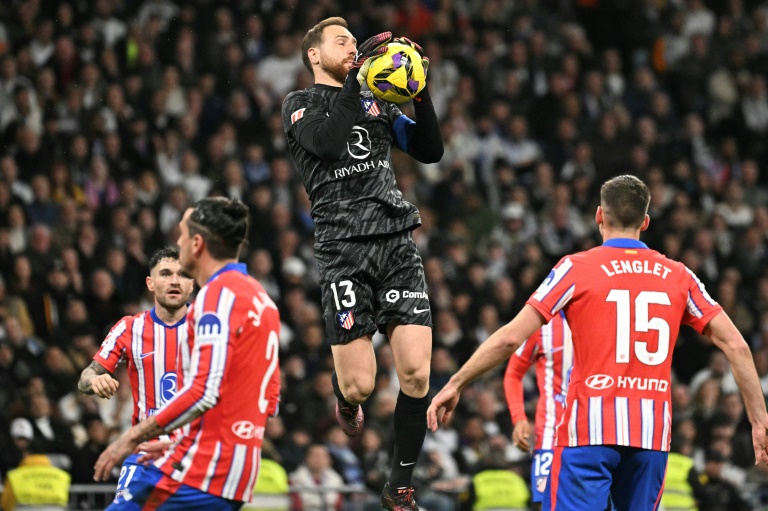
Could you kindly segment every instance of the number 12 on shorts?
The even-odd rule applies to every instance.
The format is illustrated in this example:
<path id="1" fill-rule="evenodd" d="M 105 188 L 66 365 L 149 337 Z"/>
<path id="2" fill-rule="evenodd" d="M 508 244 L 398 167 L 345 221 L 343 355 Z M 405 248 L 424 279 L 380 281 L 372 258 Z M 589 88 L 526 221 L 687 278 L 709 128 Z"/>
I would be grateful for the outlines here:
<path id="1" fill-rule="evenodd" d="M 337 310 L 341 310 L 343 305 L 344 308 L 352 308 L 356 303 L 356 297 L 355 293 L 352 289 L 352 282 L 349 280 L 343 280 L 337 284 L 332 282 L 330 286 L 333 294 L 335 305 Z M 341 301 L 339 297 L 339 289 L 343 287 L 343 293 Z"/>

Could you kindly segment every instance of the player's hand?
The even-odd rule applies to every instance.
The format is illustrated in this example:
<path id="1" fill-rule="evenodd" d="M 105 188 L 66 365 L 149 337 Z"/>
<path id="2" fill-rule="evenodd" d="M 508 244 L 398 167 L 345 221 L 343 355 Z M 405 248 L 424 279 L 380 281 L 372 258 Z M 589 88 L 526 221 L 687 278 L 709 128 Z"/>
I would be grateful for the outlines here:
<path id="1" fill-rule="evenodd" d="M 530 423 L 526 420 L 519 420 L 514 426 L 512 438 L 514 444 L 523 451 L 529 452 L 530 448 Z"/>
<path id="2" fill-rule="evenodd" d="M 422 58 L 422 63 L 424 71 L 425 77 L 427 76 L 428 68 L 430 63 L 429 58 L 424 55 L 423 48 L 418 44 L 406 37 L 398 37 L 393 39 L 393 43 L 394 42 L 410 46 L 416 51 L 417 51 Z"/>
<path id="3" fill-rule="evenodd" d="M 761 423 L 752 424 L 752 435 L 754 451 L 755 451 L 756 465 L 757 465 L 761 462 L 768 464 L 768 441 L 766 434 L 768 431 L 768 419 L 766 419 Z"/>
<path id="4" fill-rule="evenodd" d="M 116 393 L 119 387 L 119 382 L 109 374 L 101 374 L 91 379 L 91 387 L 96 395 L 99 397 L 109 399 Z"/>
<path id="5" fill-rule="evenodd" d="M 99 457 L 94 467 L 94 481 L 107 481 L 113 468 L 117 465 L 122 463 L 129 455 L 133 453 L 138 444 L 128 438 L 128 434 L 131 430 L 121 435 L 113 442 L 108 447 Z"/>
<path id="6" fill-rule="evenodd" d="M 387 51 L 387 45 L 392 39 L 392 32 L 383 32 L 368 39 L 358 46 L 355 60 L 352 65 L 352 69 L 358 68 L 357 80 L 361 85 L 366 79 L 371 62 L 377 57 L 383 54 Z"/>
<path id="7" fill-rule="evenodd" d="M 135 453 L 142 455 L 137 459 L 137 463 L 146 465 L 155 461 L 163 456 L 165 452 L 174 442 L 171 440 L 152 440 L 154 441 L 143 442 L 139 444 L 135 450 Z"/>
<path id="8" fill-rule="evenodd" d="M 449 381 L 433 399 L 427 411 L 427 423 L 431 431 L 435 432 L 440 424 L 444 424 L 448 422 L 455 408 L 459 401 L 460 396 L 458 391 Z"/>

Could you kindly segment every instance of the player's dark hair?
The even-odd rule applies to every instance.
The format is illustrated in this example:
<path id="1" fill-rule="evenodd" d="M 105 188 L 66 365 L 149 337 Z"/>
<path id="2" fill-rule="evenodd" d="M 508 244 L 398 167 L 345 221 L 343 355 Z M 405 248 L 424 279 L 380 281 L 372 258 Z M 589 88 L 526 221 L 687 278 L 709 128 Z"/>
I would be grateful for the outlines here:
<path id="1" fill-rule="evenodd" d="M 308 51 L 310 48 L 319 46 L 322 42 L 323 31 L 327 27 L 337 25 L 348 29 L 348 24 L 344 18 L 340 17 L 331 17 L 323 20 L 318 23 L 305 34 L 301 47 L 303 63 L 308 70 L 314 74 L 311 63 L 308 56 Z"/>
<path id="2" fill-rule="evenodd" d="M 602 208 L 606 217 L 606 223 L 615 228 L 628 229 L 635 229 L 640 227 L 645 219 L 650 201 L 650 190 L 642 180 L 632 175 L 621 175 L 606 181 L 602 186 L 600 191 Z"/>
<path id="3" fill-rule="evenodd" d="M 193 211 L 187 222 L 190 237 L 199 234 L 204 240 L 209 253 L 216 260 L 234 259 L 238 257 L 240 248 L 246 237 L 248 229 L 248 208 L 239 200 L 220 197 L 209 197 L 199 201 L 192 207 Z"/>
<path id="4" fill-rule="evenodd" d="M 172 247 L 165 247 L 160 249 L 159 249 L 150 257 L 149 262 L 149 268 L 150 272 L 164 259 L 179 260 L 179 249 Z"/>

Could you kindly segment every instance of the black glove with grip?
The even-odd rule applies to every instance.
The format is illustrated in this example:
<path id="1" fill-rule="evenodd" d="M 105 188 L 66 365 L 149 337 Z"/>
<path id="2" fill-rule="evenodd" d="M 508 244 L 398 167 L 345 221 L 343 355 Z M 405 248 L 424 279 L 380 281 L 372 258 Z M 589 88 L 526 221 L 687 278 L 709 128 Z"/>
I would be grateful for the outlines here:
<path id="1" fill-rule="evenodd" d="M 428 70 L 430 60 L 429 62 L 429 57 L 424 56 L 424 52 L 422 47 L 418 44 L 406 37 L 398 37 L 393 39 L 393 43 L 394 42 L 402 44 L 409 46 L 419 53 L 422 58 L 422 63 L 424 72 L 426 78 Z"/>
<path id="2" fill-rule="evenodd" d="M 368 73 L 368 69 L 372 60 L 386 52 L 388 43 L 392 40 L 392 32 L 383 32 L 368 39 L 358 46 L 355 60 L 350 71 L 357 69 L 357 81 L 362 85 L 366 78 Z"/>

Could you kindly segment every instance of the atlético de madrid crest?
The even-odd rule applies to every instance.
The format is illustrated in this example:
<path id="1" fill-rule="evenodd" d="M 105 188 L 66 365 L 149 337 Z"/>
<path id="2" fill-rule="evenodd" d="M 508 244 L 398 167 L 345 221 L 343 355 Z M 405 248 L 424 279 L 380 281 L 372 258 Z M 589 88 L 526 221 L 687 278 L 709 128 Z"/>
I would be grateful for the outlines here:
<path id="1" fill-rule="evenodd" d="M 364 109 L 367 113 L 376 117 L 381 113 L 379 108 L 374 98 L 361 97 L 361 103 Z"/>
<path id="2" fill-rule="evenodd" d="M 346 311 L 341 311 L 337 313 L 337 319 L 341 327 L 347 330 L 350 330 L 354 324 L 354 319 L 353 312 L 350 310 Z"/>

